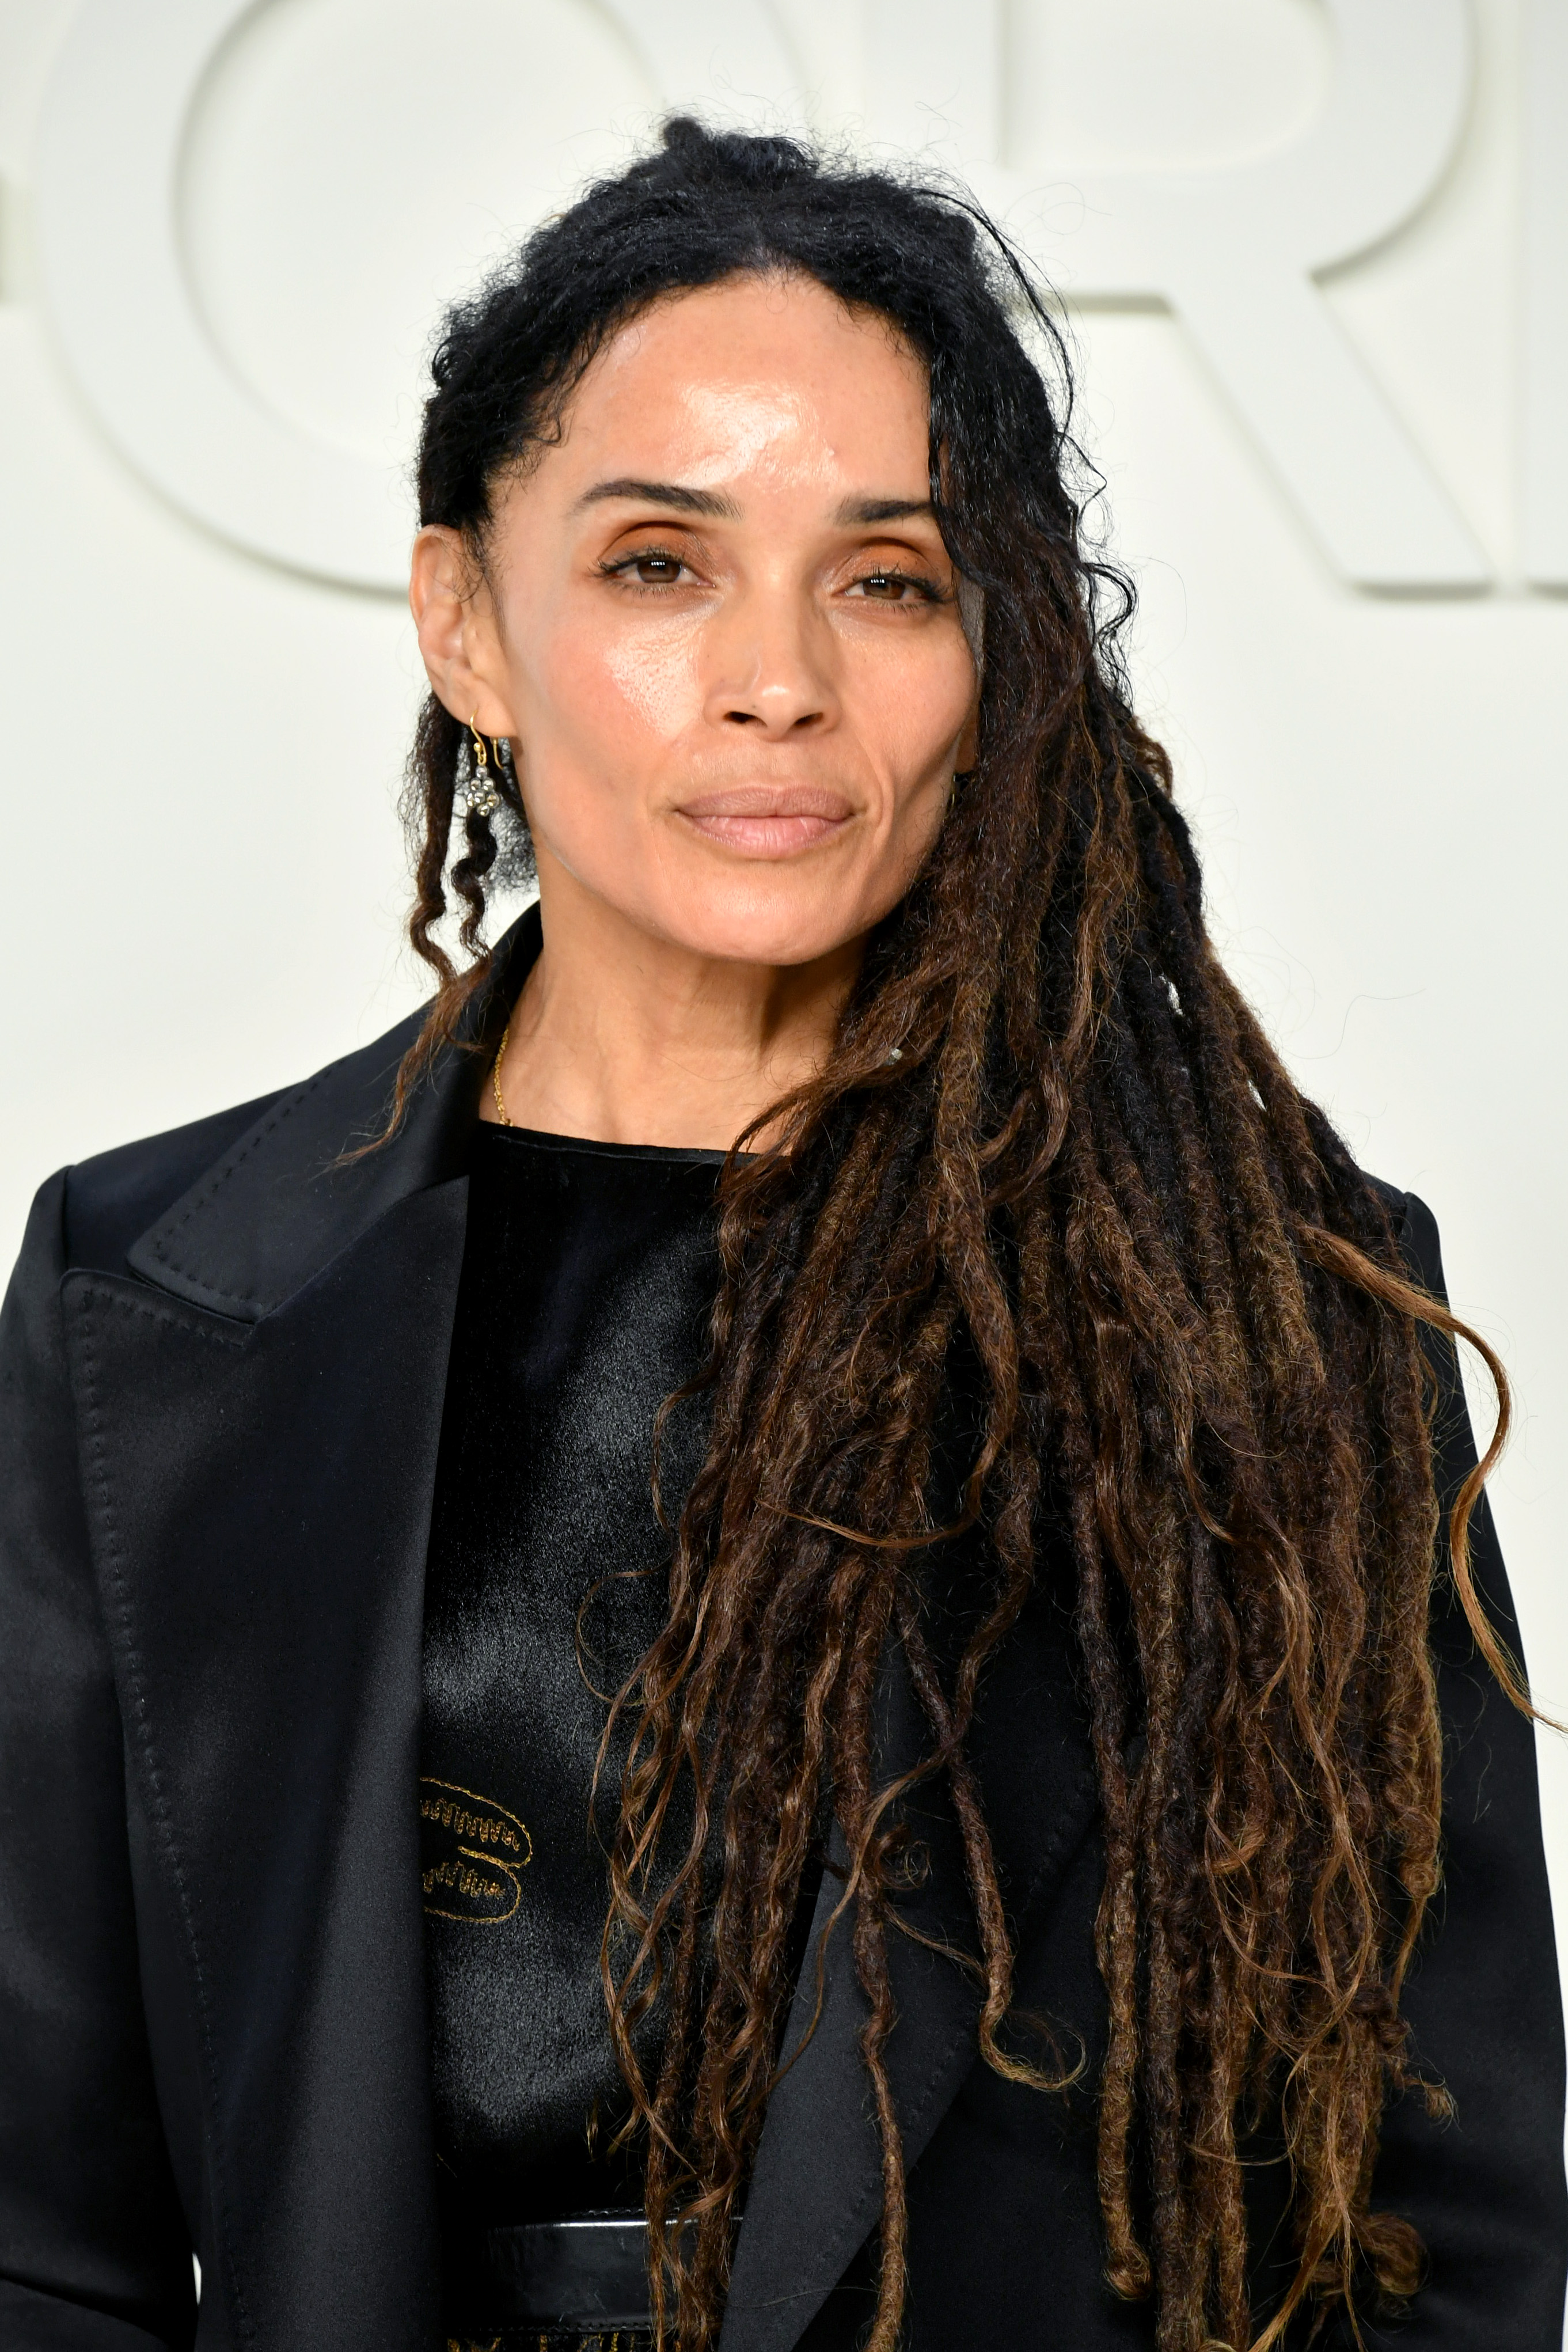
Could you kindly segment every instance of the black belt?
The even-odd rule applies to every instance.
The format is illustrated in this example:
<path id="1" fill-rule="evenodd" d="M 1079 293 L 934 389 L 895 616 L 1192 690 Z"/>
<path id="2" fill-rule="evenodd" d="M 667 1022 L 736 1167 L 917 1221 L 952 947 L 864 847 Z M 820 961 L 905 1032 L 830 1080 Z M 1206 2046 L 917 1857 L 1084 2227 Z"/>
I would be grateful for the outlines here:
<path id="1" fill-rule="evenodd" d="M 647 2272 L 647 2227 L 642 2216 L 526 2223 L 493 2229 L 484 2232 L 467 2300 L 497 2326 L 533 2325 L 547 2328 L 591 2332 L 607 2328 L 646 2328 L 651 2323 Z"/>

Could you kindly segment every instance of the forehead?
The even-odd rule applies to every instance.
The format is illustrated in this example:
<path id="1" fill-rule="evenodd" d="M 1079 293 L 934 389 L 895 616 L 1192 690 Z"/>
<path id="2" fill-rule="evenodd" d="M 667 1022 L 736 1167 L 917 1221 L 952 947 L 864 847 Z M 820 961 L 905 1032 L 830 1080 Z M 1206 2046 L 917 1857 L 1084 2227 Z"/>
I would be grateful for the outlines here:
<path id="1" fill-rule="evenodd" d="M 566 408 L 562 437 L 543 462 L 570 477 L 610 463 L 612 473 L 694 483 L 736 478 L 760 471 L 810 471 L 842 479 L 874 474 L 882 488 L 924 486 L 927 467 L 928 387 L 925 365 L 889 321 L 878 313 L 851 309 L 812 278 L 779 274 L 748 276 L 662 299 L 618 331 L 591 362 Z"/>

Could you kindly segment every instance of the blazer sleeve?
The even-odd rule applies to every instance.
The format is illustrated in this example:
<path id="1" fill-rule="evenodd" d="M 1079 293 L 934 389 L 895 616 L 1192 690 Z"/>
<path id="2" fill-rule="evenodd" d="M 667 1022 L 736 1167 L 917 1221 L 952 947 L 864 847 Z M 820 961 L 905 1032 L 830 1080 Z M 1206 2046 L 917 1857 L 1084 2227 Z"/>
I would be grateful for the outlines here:
<path id="1" fill-rule="evenodd" d="M 1564 2073 L 1563 2018 L 1540 1817 L 1533 1727 L 1509 1703 L 1477 1653 L 1449 1573 L 1445 1525 L 1433 1607 L 1432 1637 L 1445 1738 L 1443 1880 L 1404 2002 L 1421 2069 L 1444 2082 L 1453 2100 L 1453 2119 L 1435 2124 L 1419 2097 L 1406 2095 L 1385 2117 L 1374 2203 L 1409 2217 L 1428 2250 L 1428 2279 L 1402 2325 L 1363 2324 L 1366 2344 L 1413 2352 L 1562 2352 L 1568 2265 L 1568 2200 L 1563 2173 Z M 1453 1345 L 1434 1335 L 1430 1352 L 1440 1387 L 1436 1426 L 1439 1497 L 1445 1516 L 1477 1456 Z M 1471 1522 L 1472 1566 L 1492 1619 L 1515 1655 L 1521 1655 L 1511 1594 L 1490 1510 L 1483 1496 Z M 1402 1238 L 1414 1270 L 1428 1290 L 1446 1297 L 1436 1221 L 1423 1201 L 1406 1196 Z"/>
<path id="2" fill-rule="evenodd" d="M 145 2352 L 190 2345 L 196 2321 L 190 2234 L 180 2209 L 160 2120 L 141 2004 L 125 1808 L 122 1730 L 88 1548 L 57 1292 L 64 1267 L 65 1177 L 55 1177 L 39 1194 L 0 1318 L 0 2340 L 10 2352 Z"/>

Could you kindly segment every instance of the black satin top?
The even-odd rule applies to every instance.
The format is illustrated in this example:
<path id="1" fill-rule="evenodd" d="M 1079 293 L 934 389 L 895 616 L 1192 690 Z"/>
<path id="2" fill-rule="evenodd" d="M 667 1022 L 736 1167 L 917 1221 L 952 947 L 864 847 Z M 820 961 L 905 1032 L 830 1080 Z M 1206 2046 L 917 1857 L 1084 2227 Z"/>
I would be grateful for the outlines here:
<path id="1" fill-rule="evenodd" d="M 615 1816 L 620 1759 L 612 1757 L 601 1782 L 598 1831 L 591 1823 L 591 1789 L 607 1701 L 664 1622 L 668 1540 L 657 1527 L 649 1484 L 657 1407 L 701 1365 L 716 1277 L 713 1213 L 719 1154 L 602 1145 L 486 1125 L 478 1129 L 429 1552 L 424 1645 L 424 1724 L 420 1803 L 437 2154 L 449 2239 L 496 2225 L 641 2206 L 637 2173 L 605 2147 L 627 2107 L 607 2028 L 598 1961 L 608 1896 L 603 1843 Z M 667 1506 L 677 1507 L 698 1461 L 703 1408 L 690 1402 L 667 1422 L 661 1465 Z M 657 2059 L 657 2013 L 644 2028 L 643 2066 Z"/>

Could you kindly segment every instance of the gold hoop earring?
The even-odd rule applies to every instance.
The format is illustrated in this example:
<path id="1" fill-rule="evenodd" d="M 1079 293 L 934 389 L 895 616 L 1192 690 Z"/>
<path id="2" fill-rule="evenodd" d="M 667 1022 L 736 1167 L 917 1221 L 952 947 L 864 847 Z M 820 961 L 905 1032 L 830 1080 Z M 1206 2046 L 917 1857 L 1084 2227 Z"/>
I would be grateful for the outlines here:
<path id="1" fill-rule="evenodd" d="M 479 733 L 475 725 L 475 714 L 471 714 L 468 730 L 473 739 L 472 771 L 464 791 L 466 815 L 488 819 L 500 804 L 500 796 L 490 775 L 488 749 L 486 738 Z"/>

